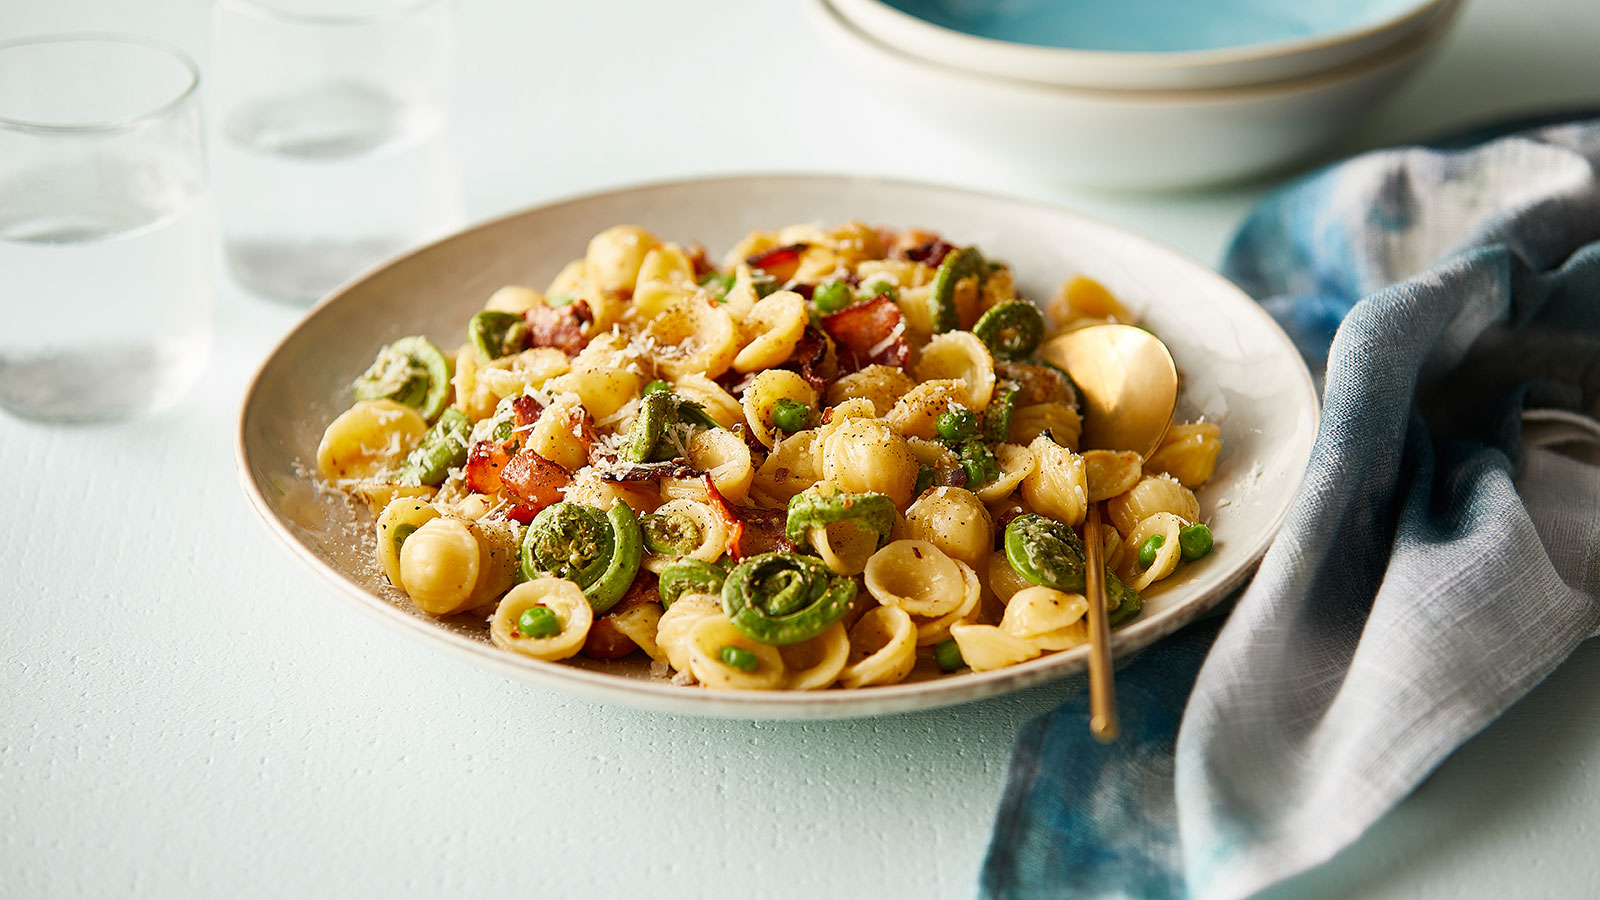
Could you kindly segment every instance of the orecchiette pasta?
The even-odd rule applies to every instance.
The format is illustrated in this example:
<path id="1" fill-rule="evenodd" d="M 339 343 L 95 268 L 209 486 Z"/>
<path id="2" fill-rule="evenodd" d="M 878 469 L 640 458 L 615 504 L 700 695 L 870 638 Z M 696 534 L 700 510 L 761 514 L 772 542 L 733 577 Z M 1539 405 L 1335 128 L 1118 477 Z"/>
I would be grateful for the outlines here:
<path id="1" fill-rule="evenodd" d="M 895 684 L 921 671 L 987 671 L 1078 646 L 1087 639 L 1082 523 L 1091 504 L 1103 503 L 1108 617 L 1114 626 L 1140 613 L 1140 592 L 1156 588 L 1214 545 L 1193 488 L 1212 479 L 1220 457 L 1220 429 L 1210 421 L 1173 425 L 1159 449 L 1085 447 L 1077 396 L 1069 378 L 1039 356 L 1039 341 L 1060 330 L 1129 317 L 1125 307 L 1096 282 L 1077 278 L 1044 315 L 1026 302 L 1011 268 L 925 230 L 888 231 L 855 221 L 833 228 L 810 223 L 750 232 L 717 267 L 699 245 L 666 243 L 636 225 L 605 229 L 541 291 L 513 283 L 491 293 L 445 352 L 422 334 L 394 340 L 352 384 L 356 402 L 327 425 L 315 461 L 319 479 L 371 505 L 377 566 L 415 609 L 467 630 L 474 610 L 497 648 L 542 660 L 647 658 L 651 673 L 679 685 L 731 690 L 818 690 Z"/>
<path id="2" fill-rule="evenodd" d="M 920 496 L 905 512 L 908 537 L 932 544 L 946 555 L 976 568 L 980 566 L 990 553 L 993 543 L 993 525 L 987 509 L 978 496 L 962 488 L 936 487 Z"/>
<path id="3" fill-rule="evenodd" d="M 1036 461 L 1036 470 L 1021 482 L 1021 493 L 1031 509 L 1072 527 L 1082 523 L 1086 515 L 1088 499 L 1085 468 L 1082 457 L 1055 443 L 1046 436 L 1040 435 L 1028 447 Z"/>
<path id="4" fill-rule="evenodd" d="M 1145 463 L 1145 470 L 1152 473 L 1169 473 L 1186 487 L 1192 489 L 1204 484 L 1212 476 L 1220 449 L 1220 428 L 1211 422 L 1172 425 L 1161 445 Z"/>
<path id="5" fill-rule="evenodd" d="M 773 424 L 773 409 L 782 401 L 796 402 L 808 409 L 815 408 L 817 397 L 815 389 L 796 373 L 785 369 L 769 369 L 756 376 L 745 389 L 742 403 L 744 415 L 753 435 L 766 447 L 773 447 L 778 437 Z"/>
<path id="6" fill-rule="evenodd" d="M 769 369 L 782 363 L 791 355 L 808 321 L 807 309 L 803 298 L 791 291 L 779 291 L 756 302 L 740 323 L 746 342 L 733 361 L 733 368 L 741 373 Z"/>
<path id="7" fill-rule="evenodd" d="M 1144 476 L 1129 490 L 1108 500 L 1106 504 L 1107 515 L 1115 527 L 1126 537 L 1130 537 L 1142 521 L 1158 513 L 1170 513 L 1187 522 L 1196 521 L 1199 513 L 1199 503 L 1193 492 L 1169 476 Z"/>
<path id="8" fill-rule="evenodd" d="M 574 583 L 559 578 L 540 578 L 517 586 L 501 599 L 490 622 L 490 637 L 495 645 L 504 649 L 543 660 L 561 660 L 575 655 L 582 648 L 593 622 L 593 615 L 589 602 Z M 553 614 L 557 629 L 547 636 L 529 636 L 518 627 L 523 615 L 535 607 L 543 607 Z"/>
<path id="9" fill-rule="evenodd" d="M 915 665 L 916 649 L 916 630 L 908 613 L 895 607 L 880 606 L 867 612 L 849 631 L 850 651 L 847 664 L 840 676 L 840 683 L 846 687 L 861 687 L 873 684 L 893 684 L 904 680 Z"/>
<path id="10" fill-rule="evenodd" d="M 924 347 L 915 371 L 917 378 L 924 383 L 943 380 L 959 381 L 965 389 L 965 404 L 976 410 L 982 410 L 988 405 L 995 386 L 995 375 L 993 358 L 983 341 L 974 334 L 966 331 L 950 331 L 935 337 Z"/>
<path id="11" fill-rule="evenodd" d="M 915 386 L 916 382 L 901 369 L 883 365 L 870 365 L 856 372 L 843 375 L 829 387 L 827 398 L 830 405 L 836 406 L 848 400 L 857 398 L 866 399 L 873 404 L 875 416 L 886 416 L 897 402 Z"/>

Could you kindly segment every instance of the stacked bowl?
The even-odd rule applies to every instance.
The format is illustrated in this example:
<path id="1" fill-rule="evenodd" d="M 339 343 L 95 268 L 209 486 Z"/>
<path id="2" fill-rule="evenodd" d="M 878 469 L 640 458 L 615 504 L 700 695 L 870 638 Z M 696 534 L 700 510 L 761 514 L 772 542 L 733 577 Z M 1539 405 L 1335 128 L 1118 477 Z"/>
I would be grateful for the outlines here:
<path id="1" fill-rule="evenodd" d="M 1046 178 L 1105 188 L 1166 189 L 1236 180 L 1286 167 L 1346 134 L 1424 60 L 1450 27 L 1461 0 L 953 0 L 809 0 L 818 25 L 857 68 L 863 82 L 897 97 L 954 137 L 980 146 L 989 156 Z"/>

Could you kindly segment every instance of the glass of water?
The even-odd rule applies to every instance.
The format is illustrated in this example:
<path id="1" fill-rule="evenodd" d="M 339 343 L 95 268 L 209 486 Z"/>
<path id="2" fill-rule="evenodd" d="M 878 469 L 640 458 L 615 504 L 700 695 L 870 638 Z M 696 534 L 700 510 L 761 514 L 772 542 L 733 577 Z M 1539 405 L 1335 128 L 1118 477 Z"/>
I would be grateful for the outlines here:
<path id="1" fill-rule="evenodd" d="M 219 135 L 216 172 L 219 215 L 229 269 L 240 283 L 259 294 L 296 303 L 311 303 L 354 275 L 393 254 L 454 230 L 461 221 L 460 177 L 451 128 L 450 105 L 452 22 L 449 0 L 218 0 L 213 9 L 212 90 Z"/>
<path id="2" fill-rule="evenodd" d="M 133 36 L 68 35 L 0 43 L 0 409 L 40 421 L 92 421 L 122 418 L 169 407 L 197 382 L 210 351 L 212 295 L 203 126 L 196 66 L 179 51 Z"/>

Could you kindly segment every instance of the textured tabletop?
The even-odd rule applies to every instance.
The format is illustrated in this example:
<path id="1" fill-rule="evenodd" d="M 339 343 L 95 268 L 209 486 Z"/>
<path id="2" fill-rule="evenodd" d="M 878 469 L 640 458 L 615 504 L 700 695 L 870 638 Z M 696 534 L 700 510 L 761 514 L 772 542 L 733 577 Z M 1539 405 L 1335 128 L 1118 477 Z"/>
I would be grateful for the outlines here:
<path id="1" fill-rule="evenodd" d="M 128 425 L 48 429 L 0 417 L 0 555 L 6 623 L 0 630 L 0 897 L 296 897 L 547 896 L 970 897 L 1016 729 L 1065 697 L 1060 685 L 953 709 L 848 723 L 758 723 L 681 718 L 595 705 L 505 680 L 379 628 L 292 561 L 249 510 L 232 467 L 237 400 L 257 364 L 299 314 L 220 284 L 216 352 L 202 387 L 175 410 Z M 1213 263 L 1244 210 L 1270 183 L 1174 196 L 1095 195 L 1037 182 L 950 144 L 852 85 L 794 3 L 552 4 L 460 0 L 459 124 L 469 215 L 476 219 L 592 188 L 686 174 L 811 169 L 894 174 L 1053 199 L 1136 228 Z M 1600 793 L 1600 648 L 1589 644 L 1513 711 L 1449 760 L 1412 798 L 1337 861 L 1272 893 L 1281 898 L 1591 897 L 1600 881 L 1592 821 Z M 1403 140 L 1496 114 L 1600 101 L 1600 5 L 1549 0 L 1472 0 L 1441 55 L 1345 148 Z M 65 0 L 0 6 L 0 39 L 59 30 L 134 30 L 167 38 L 206 60 L 206 3 Z M 738 128 L 741 114 L 780 101 L 800 128 Z M 692 138 L 706 121 L 726 123 L 714 140 Z"/>

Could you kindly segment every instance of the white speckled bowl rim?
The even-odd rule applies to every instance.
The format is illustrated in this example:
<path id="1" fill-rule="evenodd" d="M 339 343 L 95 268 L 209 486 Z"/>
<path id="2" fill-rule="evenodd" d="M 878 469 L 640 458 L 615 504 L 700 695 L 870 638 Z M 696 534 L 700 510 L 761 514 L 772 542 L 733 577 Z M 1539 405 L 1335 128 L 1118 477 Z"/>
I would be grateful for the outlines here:
<path id="1" fill-rule="evenodd" d="M 619 221 L 643 225 L 668 240 L 702 240 L 718 254 L 748 230 L 804 221 L 835 222 L 857 217 L 874 223 L 931 228 L 1011 262 L 1029 295 L 1044 298 L 1065 278 L 1082 273 L 1104 282 L 1168 342 L 1185 378 L 1179 418 L 1205 414 L 1225 430 L 1216 478 L 1198 493 L 1217 537 L 1217 552 L 1182 569 L 1162 590 L 1149 592 L 1143 614 L 1113 633 L 1113 650 L 1120 658 L 1203 616 L 1249 577 L 1281 525 L 1305 470 L 1319 414 L 1311 376 L 1285 334 L 1256 303 L 1211 269 L 1147 238 L 1065 209 L 1028 200 L 892 179 L 788 174 L 700 178 L 640 185 L 558 201 L 480 224 L 393 260 L 347 283 L 319 304 L 269 354 L 243 396 L 235 457 L 245 493 L 262 520 L 298 560 L 336 587 L 337 595 L 390 627 L 469 662 L 536 685 L 596 700 L 678 713 L 746 718 L 838 718 L 885 714 L 969 702 L 1066 677 L 1086 667 L 1087 646 L 1046 656 L 1008 668 L 850 691 L 794 692 L 720 692 L 651 679 L 643 663 L 551 663 L 501 651 L 480 634 L 482 624 L 433 621 L 385 583 L 372 561 L 371 516 L 354 504 L 310 486 L 316 446 L 326 422 L 352 402 L 348 386 L 381 344 L 405 334 L 426 333 L 449 349 L 457 345 L 463 324 L 494 288 L 506 283 L 545 284 L 568 259 L 581 256 L 589 235 Z"/>

